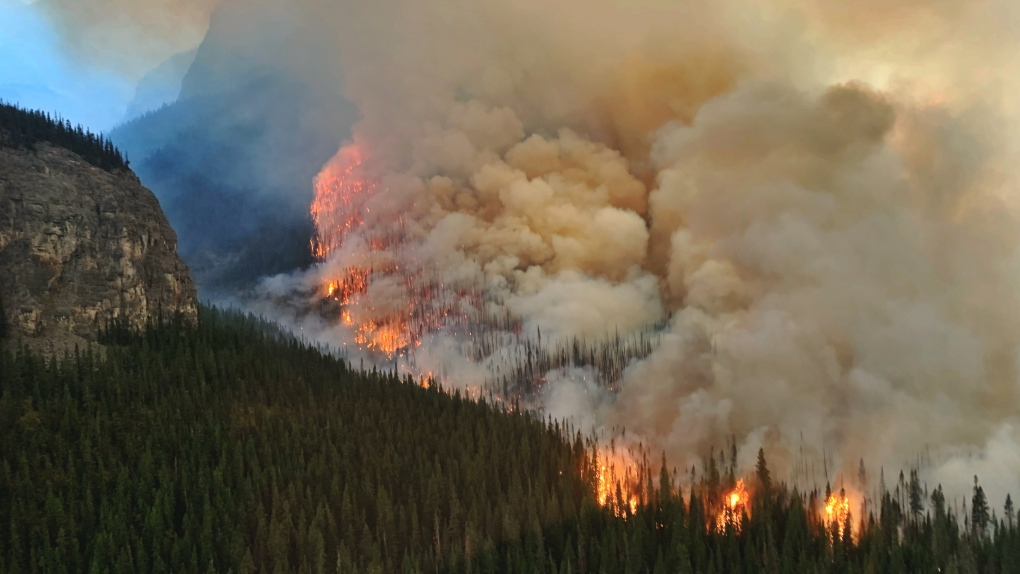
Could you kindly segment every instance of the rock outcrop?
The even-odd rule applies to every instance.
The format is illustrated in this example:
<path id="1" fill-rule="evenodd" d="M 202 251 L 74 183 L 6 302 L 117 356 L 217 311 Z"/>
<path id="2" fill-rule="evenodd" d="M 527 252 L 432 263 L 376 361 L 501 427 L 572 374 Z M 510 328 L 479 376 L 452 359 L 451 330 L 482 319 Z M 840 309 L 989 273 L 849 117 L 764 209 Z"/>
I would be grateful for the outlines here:
<path id="1" fill-rule="evenodd" d="M 33 347 L 60 350 L 95 339 L 98 331 L 111 319 L 126 320 L 139 328 L 156 315 L 180 313 L 192 319 L 197 317 L 197 293 L 186 267 L 176 253 L 177 236 L 166 219 L 155 196 L 129 170 L 106 171 L 90 164 L 74 153 L 46 143 L 37 143 L 35 151 L 0 146 L 0 297 L 8 325 L 8 339 L 24 341 Z"/>

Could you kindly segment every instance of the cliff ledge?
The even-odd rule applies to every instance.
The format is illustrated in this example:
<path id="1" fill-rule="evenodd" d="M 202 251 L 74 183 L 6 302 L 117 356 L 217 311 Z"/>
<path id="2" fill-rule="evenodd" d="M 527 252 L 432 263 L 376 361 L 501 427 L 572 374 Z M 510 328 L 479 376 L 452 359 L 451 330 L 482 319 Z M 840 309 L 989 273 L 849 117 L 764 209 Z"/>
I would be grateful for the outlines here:
<path id="1" fill-rule="evenodd" d="M 186 266 L 176 253 L 177 238 L 154 195 L 128 169 L 102 170 L 63 148 L 40 142 L 34 150 L 0 147 L 0 297 L 8 325 L 8 340 L 25 342 L 34 348 L 62 350 L 96 339 L 97 331 L 111 319 L 122 319 L 140 327 L 160 312 L 167 315 L 180 312 L 192 320 L 197 317 L 197 293 Z"/>

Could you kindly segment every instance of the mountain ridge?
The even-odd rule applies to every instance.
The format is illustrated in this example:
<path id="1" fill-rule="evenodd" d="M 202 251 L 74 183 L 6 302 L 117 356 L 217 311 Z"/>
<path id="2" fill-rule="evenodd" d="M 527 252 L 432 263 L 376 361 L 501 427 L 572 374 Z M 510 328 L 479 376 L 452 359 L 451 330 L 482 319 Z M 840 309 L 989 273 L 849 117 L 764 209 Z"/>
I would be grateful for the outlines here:
<path id="1" fill-rule="evenodd" d="M 156 198 L 127 167 L 111 143 L 86 132 L 55 128 L 46 133 L 44 116 L 22 111 L 22 118 L 31 115 L 36 119 L 18 124 L 5 112 L 0 133 L 0 222 L 0 299 L 3 303 L 8 339 L 34 347 L 58 351 L 95 341 L 100 330 L 110 321 L 122 320 L 140 328 L 159 315 L 181 314 L 193 320 L 197 317 L 197 294 L 187 267 L 176 254 L 177 235 L 167 221 Z M 86 150 L 77 153 L 67 148 Z"/>

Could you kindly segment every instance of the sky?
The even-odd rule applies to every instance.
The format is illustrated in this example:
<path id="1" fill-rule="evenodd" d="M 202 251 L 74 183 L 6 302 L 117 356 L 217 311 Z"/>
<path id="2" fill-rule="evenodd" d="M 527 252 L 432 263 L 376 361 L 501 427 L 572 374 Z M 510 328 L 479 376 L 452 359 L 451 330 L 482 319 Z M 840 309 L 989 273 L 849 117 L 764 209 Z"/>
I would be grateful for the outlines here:
<path id="1" fill-rule="evenodd" d="M 18 0 L 0 0 L 0 99 L 29 108 L 56 112 L 76 124 L 80 123 L 94 131 L 107 131 L 122 121 L 127 106 L 134 94 L 134 84 L 112 72 L 89 68 L 72 59 L 62 50 L 59 38 L 48 21 L 34 5 Z"/>

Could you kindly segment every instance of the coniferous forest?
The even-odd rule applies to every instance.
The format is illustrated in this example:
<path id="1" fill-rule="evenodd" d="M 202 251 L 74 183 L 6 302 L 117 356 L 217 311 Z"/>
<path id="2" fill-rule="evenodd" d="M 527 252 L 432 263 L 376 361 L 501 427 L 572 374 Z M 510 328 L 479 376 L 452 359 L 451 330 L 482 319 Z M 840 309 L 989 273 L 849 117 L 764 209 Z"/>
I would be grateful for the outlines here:
<path id="1" fill-rule="evenodd" d="M 256 319 L 203 307 L 198 325 L 169 320 L 136 334 L 114 325 L 105 334 L 103 351 L 84 350 L 52 362 L 24 351 L 0 352 L 0 572 L 173 572 L 566 573 L 943 572 L 1020 573 L 1020 533 L 1013 504 L 992 504 L 977 484 L 967 517 L 953 516 L 939 487 L 925 494 L 913 473 L 888 492 L 868 517 L 847 517 L 845 524 L 827 523 L 818 511 L 824 494 L 795 492 L 773 482 L 764 455 L 747 483 L 755 492 L 744 512 L 722 525 L 716 518 L 722 495 L 736 482 L 735 469 L 712 457 L 696 486 L 679 488 L 664 464 L 641 463 L 639 487 L 626 495 L 620 486 L 601 506 L 595 444 L 566 426 L 511 408 L 471 400 L 383 372 L 362 373 Z"/>
<path id="2" fill-rule="evenodd" d="M 101 135 L 96 134 L 78 125 L 74 128 L 69 121 L 41 111 L 28 110 L 0 101 L 0 147 L 24 148 L 34 150 L 37 143 L 44 142 L 66 149 L 81 156 L 85 161 L 104 170 L 110 171 L 129 168 L 129 162 L 110 140 Z"/>
<path id="3" fill-rule="evenodd" d="M 3 302 L 3 298 L 0 294 L 0 343 L 7 337 L 9 328 Z"/>

